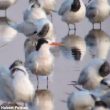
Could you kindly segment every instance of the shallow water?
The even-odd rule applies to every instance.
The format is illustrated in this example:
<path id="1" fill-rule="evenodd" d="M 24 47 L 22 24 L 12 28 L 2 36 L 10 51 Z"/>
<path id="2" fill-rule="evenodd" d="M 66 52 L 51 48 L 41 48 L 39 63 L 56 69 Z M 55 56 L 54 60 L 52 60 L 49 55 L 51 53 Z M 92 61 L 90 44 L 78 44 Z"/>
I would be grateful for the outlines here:
<path id="1" fill-rule="evenodd" d="M 55 101 L 55 110 L 64 109 L 62 110 L 67 110 L 67 108 L 66 103 L 64 103 L 60 100 L 67 100 L 68 94 L 66 93 L 70 93 L 74 91 L 73 87 L 67 85 L 73 80 L 77 80 L 78 77 L 80 72 L 91 59 L 97 54 L 97 50 L 92 50 L 93 52 L 87 50 L 87 51 L 82 61 L 75 61 L 72 56 L 70 50 L 60 49 L 59 51 L 59 48 L 57 53 L 56 51 L 56 54 L 54 68 L 53 74 L 49 83 L 49 89 L 52 93 L 54 97 Z M 5 47 L 0 49 L 0 65 L 4 65 L 8 67 L 13 61 L 17 59 L 22 59 L 24 62 L 24 46 L 25 36 L 21 34 L 18 34 L 16 38 L 10 43 Z M 8 18 L 18 23 L 22 22 L 23 16 L 22 18 L 22 14 L 27 7 L 28 5 L 27 0 L 18 0 L 16 4 L 8 9 Z M 55 29 L 57 40 L 58 41 L 62 41 L 62 40 L 68 33 L 68 29 L 67 25 L 63 22 L 61 21 L 61 17 L 56 14 L 53 14 L 53 21 Z M 83 40 L 88 34 L 92 27 L 91 23 L 85 18 L 82 22 L 77 24 L 77 28 L 76 35 L 80 36 Z M 110 39 L 110 16 L 107 20 L 102 23 L 102 31 L 107 34 L 107 39 Z M 97 39 L 91 38 L 94 39 L 95 44 L 90 42 L 88 43 L 87 43 L 92 49 L 96 49 L 96 46 L 98 46 L 97 48 L 99 49 L 99 45 L 98 44 L 96 45 L 96 43 L 100 43 L 100 39 L 99 41 L 95 40 Z M 45 83 L 46 81 L 46 80 L 41 78 L 40 81 L 40 89 L 45 89 L 46 87 Z M 59 7 L 61 2 L 62 2 L 61 0 L 57 0 L 57 10 Z M 108 53 L 107 58 L 109 62 L 110 59 L 109 50 L 108 48 Z M 33 80 L 36 87 L 36 77 L 32 78 Z M 95 27 L 98 28 L 98 26 Z M 93 55 L 90 54 L 92 53 Z"/>

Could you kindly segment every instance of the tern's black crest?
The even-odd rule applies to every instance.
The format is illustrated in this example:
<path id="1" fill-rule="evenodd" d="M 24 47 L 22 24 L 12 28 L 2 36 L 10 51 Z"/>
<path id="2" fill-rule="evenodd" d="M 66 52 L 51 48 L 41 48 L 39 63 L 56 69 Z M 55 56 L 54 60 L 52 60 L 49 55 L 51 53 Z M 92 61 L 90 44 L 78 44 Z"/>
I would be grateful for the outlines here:
<path id="1" fill-rule="evenodd" d="M 12 64 L 9 68 L 10 70 L 16 66 L 20 65 L 24 65 L 25 64 L 21 61 L 19 60 L 15 60 L 17 61 L 13 61 L 15 62 L 13 63 Z"/>
<path id="2" fill-rule="evenodd" d="M 96 107 L 101 107 L 108 108 L 106 103 L 102 101 L 96 101 L 95 104 Z"/>
<path id="3" fill-rule="evenodd" d="M 40 39 L 39 39 L 37 44 L 36 46 L 36 50 L 37 52 L 44 43 L 48 43 L 48 41 L 43 38 L 42 38 Z"/>
<path id="4" fill-rule="evenodd" d="M 101 84 L 108 86 L 108 83 L 103 79 L 101 82 Z"/>
<path id="5" fill-rule="evenodd" d="M 75 60 L 80 60 L 81 56 L 81 53 L 79 49 L 75 48 L 71 49 L 71 50 L 73 57 L 74 55 Z"/>
<path id="6" fill-rule="evenodd" d="M 38 34 L 39 37 L 45 37 L 47 34 L 49 30 L 49 24 L 45 24 L 42 29 Z"/>
<path id="7" fill-rule="evenodd" d="M 110 72 L 110 65 L 106 60 L 101 66 L 99 70 L 99 72 L 100 76 L 104 77 L 108 75 Z"/>
<path id="8" fill-rule="evenodd" d="M 81 6 L 81 5 L 79 0 L 73 0 L 73 2 L 71 6 L 71 11 L 75 12 L 79 10 Z"/>

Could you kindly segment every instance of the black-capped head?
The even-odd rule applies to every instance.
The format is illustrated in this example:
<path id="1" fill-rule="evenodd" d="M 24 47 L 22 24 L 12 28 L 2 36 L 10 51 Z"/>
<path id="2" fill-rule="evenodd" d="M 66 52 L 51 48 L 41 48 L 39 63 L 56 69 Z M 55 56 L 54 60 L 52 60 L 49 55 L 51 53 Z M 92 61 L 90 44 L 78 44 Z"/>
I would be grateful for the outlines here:
<path id="1" fill-rule="evenodd" d="M 42 38 L 40 40 L 39 38 L 36 46 L 36 51 L 38 51 L 41 47 L 43 44 L 48 43 L 48 41 L 46 39 Z"/>
<path id="2" fill-rule="evenodd" d="M 103 101 L 96 101 L 95 104 L 96 107 L 101 107 L 108 108 L 107 104 Z"/>
<path id="3" fill-rule="evenodd" d="M 80 1 L 78 0 L 73 0 L 73 2 L 71 6 L 71 11 L 75 12 L 79 10 L 81 6 L 80 3 Z"/>
<path id="4" fill-rule="evenodd" d="M 9 68 L 10 70 L 17 66 L 21 65 L 25 65 L 24 64 L 21 60 L 16 60 L 16 62 L 15 60 Z"/>
<path id="5" fill-rule="evenodd" d="M 99 69 L 99 72 L 100 76 L 105 77 L 110 73 L 110 65 L 106 60 L 101 66 Z"/>
<path id="6" fill-rule="evenodd" d="M 73 55 L 75 60 L 80 60 L 81 56 L 81 51 L 79 49 L 75 48 L 73 48 L 72 50 L 71 48 L 72 55 Z"/>

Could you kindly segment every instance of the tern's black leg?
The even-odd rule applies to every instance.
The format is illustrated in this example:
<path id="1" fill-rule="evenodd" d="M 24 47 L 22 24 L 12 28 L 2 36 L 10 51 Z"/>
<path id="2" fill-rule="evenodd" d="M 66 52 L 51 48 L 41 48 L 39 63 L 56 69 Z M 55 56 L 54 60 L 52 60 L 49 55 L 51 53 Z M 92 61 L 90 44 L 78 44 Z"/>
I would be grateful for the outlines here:
<path id="1" fill-rule="evenodd" d="M 51 12 L 50 17 L 51 17 L 51 21 L 53 24 L 53 16 Z"/>
<path id="2" fill-rule="evenodd" d="M 92 24 L 93 26 L 93 30 L 94 28 L 94 23 Z"/>
<path id="3" fill-rule="evenodd" d="M 23 102 L 25 108 L 26 105 L 26 104 L 27 103 Z"/>
<path id="4" fill-rule="evenodd" d="M 69 24 L 67 24 L 68 28 L 68 36 L 71 29 Z"/>
<path id="5" fill-rule="evenodd" d="M 37 90 L 39 87 L 39 79 L 37 75 Z"/>
<path id="6" fill-rule="evenodd" d="M 76 31 L 76 24 L 74 24 L 74 31 Z"/>
<path id="7" fill-rule="evenodd" d="M 5 17 L 7 17 L 7 10 L 5 8 Z"/>
<path id="8" fill-rule="evenodd" d="M 76 34 L 76 25 L 74 23 L 74 34 Z"/>
<path id="9" fill-rule="evenodd" d="M 49 80 L 47 75 L 47 90 L 48 88 L 48 80 Z"/>
<path id="10" fill-rule="evenodd" d="M 72 30 L 71 29 L 69 24 L 67 24 L 68 26 L 68 31 Z"/>
<path id="11" fill-rule="evenodd" d="M 100 31 L 102 27 L 101 26 L 101 21 L 100 24 Z"/>

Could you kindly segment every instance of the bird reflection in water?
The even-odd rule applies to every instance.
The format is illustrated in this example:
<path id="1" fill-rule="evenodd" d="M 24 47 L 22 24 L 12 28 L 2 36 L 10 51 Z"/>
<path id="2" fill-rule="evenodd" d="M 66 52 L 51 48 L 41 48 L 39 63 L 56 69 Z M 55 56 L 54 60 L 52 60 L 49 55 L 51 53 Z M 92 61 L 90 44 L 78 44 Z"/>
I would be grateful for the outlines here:
<path id="1" fill-rule="evenodd" d="M 31 110 L 38 110 L 36 109 L 41 110 L 54 110 L 54 102 L 53 93 L 52 95 L 51 91 L 43 89 L 41 90 L 36 90 L 34 100 L 33 98 L 33 102 L 28 104 L 28 105 L 30 109 Z"/>
<path id="2" fill-rule="evenodd" d="M 83 38 L 80 37 L 74 34 L 70 34 L 72 35 L 68 35 L 62 39 L 62 42 L 63 46 L 61 48 L 63 55 L 67 58 L 71 59 L 71 58 L 75 60 L 75 61 L 79 61 L 82 60 L 86 52 L 86 44 Z"/>
<path id="3" fill-rule="evenodd" d="M 0 0 L 0 10 L 5 10 L 5 16 L 7 16 L 7 9 L 12 5 L 16 3 L 16 0 Z"/>
<path id="4" fill-rule="evenodd" d="M 17 34 L 17 30 L 13 28 L 15 27 L 13 27 L 14 23 L 12 21 L 5 17 L 1 17 L 0 20 L 0 48 L 3 47 L 13 40 L 16 36 Z"/>

